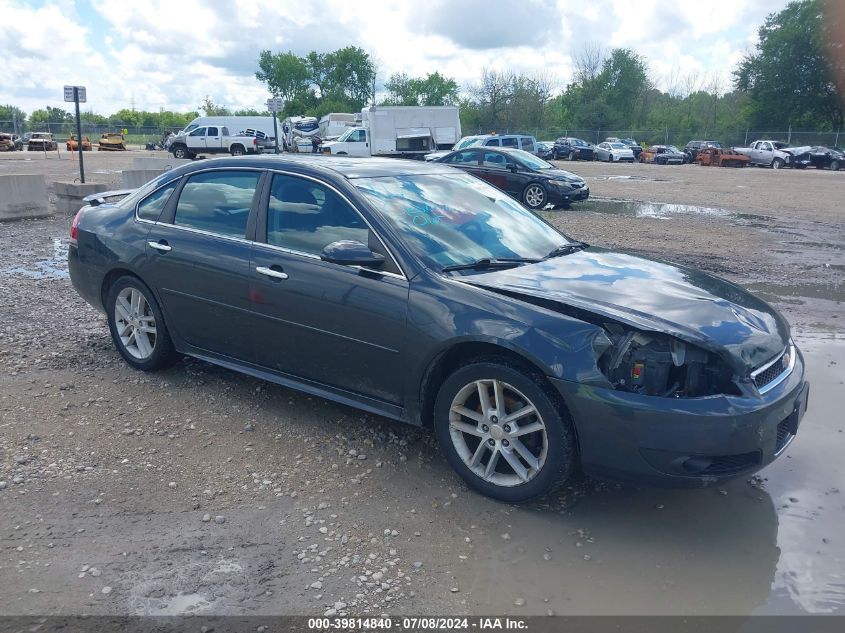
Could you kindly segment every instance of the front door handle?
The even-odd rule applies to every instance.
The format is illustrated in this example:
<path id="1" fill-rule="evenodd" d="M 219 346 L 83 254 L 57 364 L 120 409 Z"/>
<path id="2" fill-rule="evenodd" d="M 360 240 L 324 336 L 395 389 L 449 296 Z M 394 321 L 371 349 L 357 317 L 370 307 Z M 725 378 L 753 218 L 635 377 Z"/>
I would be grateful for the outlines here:
<path id="1" fill-rule="evenodd" d="M 148 245 L 152 248 L 162 252 L 169 252 L 173 249 L 167 243 L 163 241 L 159 242 L 149 241 Z"/>
<path id="2" fill-rule="evenodd" d="M 277 270 L 270 268 L 260 266 L 256 267 L 256 271 L 261 274 L 275 279 L 284 280 L 288 279 L 288 275 L 281 270 Z"/>

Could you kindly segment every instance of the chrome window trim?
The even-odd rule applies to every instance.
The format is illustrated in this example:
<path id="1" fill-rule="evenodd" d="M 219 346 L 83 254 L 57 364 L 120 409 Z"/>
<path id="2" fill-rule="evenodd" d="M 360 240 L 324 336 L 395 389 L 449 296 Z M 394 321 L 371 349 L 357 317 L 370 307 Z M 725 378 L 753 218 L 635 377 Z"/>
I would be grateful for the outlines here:
<path id="1" fill-rule="evenodd" d="M 396 267 L 402 275 L 374 269 L 363 268 L 363 270 L 389 275 L 396 276 L 406 280 L 408 279 L 407 275 L 402 267 L 399 263 L 392 251 L 370 222 L 351 201 L 346 195 L 331 184 L 319 178 L 310 175 L 287 171 L 282 169 L 270 168 L 267 171 L 271 174 L 278 174 L 307 179 L 330 189 L 343 199 L 349 206 L 364 222 L 388 254 Z M 292 254 L 307 255 L 320 260 L 320 257 L 311 253 L 305 253 L 268 244 L 256 242 L 260 244 L 282 249 Z M 269 199 L 267 211 L 269 214 Z M 352 266 L 356 268 L 362 268 L 357 266 Z M 272 189 L 272 180 L 270 186 Z"/>
<path id="2" fill-rule="evenodd" d="M 796 349 L 794 344 L 791 340 L 781 353 L 777 355 L 773 359 L 762 366 L 751 372 L 750 376 L 756 387 L 755 380 L 757 376 L 765 371 L 780 360 L 785 353 L 789 352 L 790 357 L 789 364 L 785 370 L 771 381 L 762 387 L 757 389 L 761 396 L 780 384 L 791 374 L 794 368 L 796 360 Z"/>

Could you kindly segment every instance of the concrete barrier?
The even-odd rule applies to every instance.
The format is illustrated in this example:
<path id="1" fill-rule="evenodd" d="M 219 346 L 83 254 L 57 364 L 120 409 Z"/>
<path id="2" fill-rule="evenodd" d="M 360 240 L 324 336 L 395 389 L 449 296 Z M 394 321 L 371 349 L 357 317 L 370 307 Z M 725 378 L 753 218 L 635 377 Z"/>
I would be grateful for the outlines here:
<path id="1" fill-rule="evenodd" d="M 190 163 L 191 161 L 187 159 L 176 159 L 171 156 L 161 158 L 157 157 L 137 157 L 133 158 L 133 168 L 136 170 L 145 170 L 158 169 L 165 170 L 177 167 L 181 165 Z"/>
<path id="2" fill-rule="evenodd" d="M 25 218 L 44 217 L 52 215 L 50 208 L 46 185 L 43 175 L 0 175 L 0 221 Z"/>
<path id="3" fill-rule="evenodd" d="M 95 183 L 64 182 L 60 181 L 54 183 L 54 187 L 56 195 L 56 212 L 60 214 L 68 215 L 72 215 L 87 204 L 82 200 L 86 196 L 108 190 L 109 188 L 106 184 Z"/>
<path id="4" fill-rule="evenodd" d="M 164 169 L 136 169 L 134 170 L 123 170 L 122 173 L 123 188 L 127 189 L 140 187 L 151 180 L 168 171 Z"/>

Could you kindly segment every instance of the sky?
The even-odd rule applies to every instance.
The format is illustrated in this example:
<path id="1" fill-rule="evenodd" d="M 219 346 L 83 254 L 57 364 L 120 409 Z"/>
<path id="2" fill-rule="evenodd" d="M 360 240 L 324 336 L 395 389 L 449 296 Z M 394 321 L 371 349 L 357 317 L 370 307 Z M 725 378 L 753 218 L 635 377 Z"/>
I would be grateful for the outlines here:
<path id="1" fill-rule="evenodd" d="M 365 49 L 377 63 L 379 85 L 397 71 L 420 77 L 433 70 L 454 78 L 465 90 L 477 82 L 484 68 L 548 74 L 561 91 L 572 78 L 573 59 L 585 46 L 628 47 L 647 58 L 651 78 L 662 90 L 678 84 L 679 77 L 694 76 L 729 89 L 731 69 L 755 44 L 757 31 L 767 14 L 781 10 L 788 0 L 424 0 L 143 0 L 0 0 L 4 36 L 0 42 L 0 58 L 3 62 L 0 103 L 16 105 L 27 112 L 50 105 L 63 108 L 63 85 L 85 85 L 88 97 L 87 110 L 106 115 L 123 108 L 193 111 L 207 94 L 213 102 L 235 108 L 262 108 L 269 92 L 254 76 L 260 51 L 326 52 L 352 44 Z"/>

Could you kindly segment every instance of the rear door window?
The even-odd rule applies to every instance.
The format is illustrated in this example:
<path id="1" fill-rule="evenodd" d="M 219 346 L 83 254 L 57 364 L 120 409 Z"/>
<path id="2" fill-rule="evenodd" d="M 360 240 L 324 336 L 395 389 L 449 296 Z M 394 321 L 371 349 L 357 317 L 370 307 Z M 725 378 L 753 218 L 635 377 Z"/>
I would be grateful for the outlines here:
<path id="1" fill-rule="evenodd" d="M 502 147 L 512 147 L 514 148 L 518 147 L 518 141 L 516 137 L 507 137 L 502 139 Z"/>
<path id="2" fill-rule="evenodd" d="M 231 170 L 220 170 L 198 174 L 189 178 L 181 191 L 175 212 L 174 224 L 232 237 L 245 238 L 247 222 L 260 175 L 259 171 Z"/>
<path id="3" fill-rule="evenodd" d="M 535 152 L 535 147 L 534 140 L 530 137 L 522 137 L 522 150 L 529 152 Z"/>
<path id="4" fill-rule="evenodd" d="M 478 152 L 470 150 L 465 150 L 456 153 L 444 162 L 451 164 L 478 165 Z"/>
<path id="5" fill-rule="evenodd" d="M 157 221 L 163 209 L 176 187 L 175 183 L 158 190 L 139 203 L 137 211 L 138 218 L 155 222 Z"/>
<path id="6" fill-rule="evenodd" d="M 497 139 L 490 139 L 485 142 L 485 146 L 500 146 L 500 139 L 496 138 Z"/>

